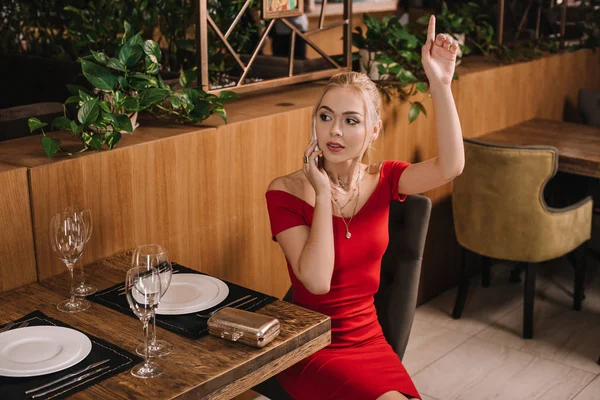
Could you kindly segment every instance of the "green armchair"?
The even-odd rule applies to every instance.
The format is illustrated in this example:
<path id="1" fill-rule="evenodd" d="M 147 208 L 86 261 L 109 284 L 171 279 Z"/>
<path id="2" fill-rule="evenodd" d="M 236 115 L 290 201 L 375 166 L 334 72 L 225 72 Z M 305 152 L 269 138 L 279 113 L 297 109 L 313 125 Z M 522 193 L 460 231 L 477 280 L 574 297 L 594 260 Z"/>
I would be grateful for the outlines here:
<path id="1" fill-rule="evenodd" d="M 533 334 L 533 308 L 535 289 L 535 276 L 538 263 L 571 254 L 575 272 L 574 308 L 580 311 L 583 298 L 583 289 L 585 274 L 585 246 L 591 237 L 592 211 L 592 199 L 588 197 L 568 207 L 559 209 L 548 207 L 543 196 L 545 184 L 556 174 L 558 163 L 557 151 L 554 147 L 531 146 L 525 147 L 494 145 L 464 138 L 466 163 L 462 175 L 455 179 L 452 201 L 454 223 L 457 241 L 465 250 L 465 254 L 457 298 L 453 312 L 453 318 L 460 318 L 465 304 L 470 275 L 467 263 L 469 251 L 482 257 L 482 286 L 489 286 L 489 268 L 491 259 L 514 261 L 523 264 L 526 272 L 523 331 L 523 338 L 531 338 Z"/>

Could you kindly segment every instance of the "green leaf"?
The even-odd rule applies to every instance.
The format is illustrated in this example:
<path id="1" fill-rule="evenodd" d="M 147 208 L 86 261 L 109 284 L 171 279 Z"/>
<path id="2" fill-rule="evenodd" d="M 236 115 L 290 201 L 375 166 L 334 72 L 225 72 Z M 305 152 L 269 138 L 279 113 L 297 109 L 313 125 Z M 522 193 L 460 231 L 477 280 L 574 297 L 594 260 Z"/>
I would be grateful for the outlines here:
<path id="1" fill-rule="evenodd" d="M 103 144 L 104 140 L 102 135 L 94 132 L 95 133 L 89 133 L 85 132 L 82 134 L 82 138 L 85 142 L 87 144 L 93 149 L 96 150 L 100 150 Z"/>
<path id="2" fill-rule="evenodd" d="M 94 99 L 85 102 L 79 110 L 77 117 L 79 121 L 82 125 L 87 125 L 91 124 L 96 121 L 99 115 L 98 99 Z"/>
<path id="3" fill-rule="evenodd" d="M 112 74 L 109 70 L 97 64 L 82 59 L 81 61 L 83 74 L 89 82 L 97 88 L 103 90 L 113 90 L 115 86 L 117 81 L 116 76 Z"/>
<path id="4" fill-rule="evenodd" d="M 75 104 L 79 102 L 80 101 L 80 97 L 78 95 L 74 95 L 67 98 L 64 103 L 65 105 L 68 104 Z"/>
<path id="5" fill-rule="evenodd" d="M 60 117 L 55 118 L 52 123 L 52 129 L 55 130 L 69 130 L 70 128 L 71 120 L 68 118 L 64 116 L 60 116 Z"/>
<path id="6" fill-rule="evenodd" d="M 111 113 L 110 107 L 109 103 L 105 101 L 100 101 L 99 104 L 100 108 L 107 113 Z"/>
<path id="7" fill-rule="evenodd" d="M 143 55 L 143 51 L 141 45 L 129 45 L 127 44 L 122 46 L 119 52 L 119 60 L 128 67 L 132 67 L 136 65 L 139 61 Z"/>
<path id="8" fill-rule="evenodd" d="M 159 73 L 160 65 L 160 64 L 152 62 L 148 59 L 146 59 L 145 64 L 145 72 L 148 74 L 152 75 L 156 75 Z"/>
<path id="9" fill-rule="evenodd" d="M 137 33 L 126 43 L 131 46 L 137 45 L 141 45 L 143 44 L 143 40 L 140 33 Z"/>
<path id="10" fill-rule="evenodd" d="M 416 89 L 420 92 L 424 93 L 427 92 L 427 87 L 424 82 L 420 82 L 416 84 Z"/>
<path id="11" fill-rule="evenodd" d="M 114 131 L 119 131 L 123 130 L 130 133 L 133 132 L 133 129 L 130 118 L 126 115 L 120 114 L 116 114 L 118 115 L 114 115 L 114 123 L 113 125 Z"/>
<path id="12" fill-rule="evenodd" d="M 89 95 L 91 95 L 90 91 L 86 88 L 80 85 L 76 85 L 68 84 L 66 86 L 69 92 L 74 95 L 79 95 L 79 93 L 80 91 L 85 93 Z"/>
<path id="13" fill-rule="evenodd" d="M 135 89 L 139 91 L 149 88 L 154 87 L 154 88 L 158 87 L 158 82 L 157 78 L 149 75 L 143 74 L 136 74 L 129 77 L 129 85 Z"/>
<path id="14" fill-rule="evenodd" d="M 120 105 L 123 100 L 124 100 L 124 96 L 123 92 L 119 91 L 116 91 L 114 94 L 114 100 L 115 104 Z"/>
<path id="15" fill-rule="evenodd" d="M 134 112 L 139 110 L 139 103 L 137 98 L 132 97 L 128 97 L 124 99 L 123 104 L 122 103 L 125 112 L 128 113 Z"/>
<path id="16" fill-rule="evenodd" d="M 410 107 L 408 116 L 409 120 L 409 123 L 411 123 L 418 118 L 418 117 L 420 113 L 420 109 L 414 102 Z"/>
<path id="17" fill-rule="evenodd" d="M 82 130 L 83 129 L 83 125 L 78 125 L 76 121 L 72 120 L 71 123 L 71 131 L 72 131 L 74 135 L 78 135 Z"/>
<path id="18" fill-rule="evenodd" d="M 227 123 L 227 117 L 225 109 L 221 106 L 217 106 L 219 107 L 215 107 L 212 109 L 212 113 L 216 114 L 221 117 L 224 122 Z"/>
<path id="19" fill-rule="evenodd" d="M 155 63 L 159 63 L 161 59 L 162 54 L 159 45 L 155 42 L 151 40 L 146 40 L 143 44 L 143 50 L 146 55 Z"/>
<path id="20" fill-rule="evenodd" d="M 84 92 L 80 91 L 79 94 L 79 99 L 84 102 L 94 99 L 94 97 Z"/>
<path id="21" fill-rule="evenodd" d="M 39 129 L 44 128 L 42 127 L 47 126 L 47 123 L 42 123 L 38 118 L 32 117 L 28 119 L 28 124 L 30 132 L 31 133 L 36 130 Z"/>
<path id="22" fill-rule="evenodd" d="M 170 91 L 166 89 L 151 88 L 144 91 L 138 96 L 139 104 L 139 109 L 143 110 L 149 107 L 154 104 L 160 103 L 165 98 L 169 95 Z"/>
<path id="23" fill-rule="evenodd" d="M 426 110 L 424 106 L 421 102 L 414 102 L 414 106 L 415 105 L 419 108 L 420 112 L 422 112 L 426 117 L 427 115 L 427 114 Z"/>
<path id="24" fill-rule="evenodd" d="M 119 59 L 115 58 L 111 58 L 106 65 L 109 68 L 123 72 L 127 71 L 126 67 Z M 120 76 L 116 78 L 123 78 L 125 77 Z"/>
<path id="25" fill-rule="evenodd" d="M 98 52 L 91 50 L 91 52 L 96 62 L 97 62 L 102 65 L 106 65 L 108 61 L 108 58 L 105 53 L 101 52 Z"/>
<path id="26" fill-rule="evenodd" d="M 119 141 L 121 137 L 121 133 L 117 131 L 114 131 L 110 133 L 105 135 L 105 139 L 107 146 L 108 144 L 109 149 L 113 149 L 115 146 Z"/>
<path id="27" fill-rule="evenodd" d="M 222 103 L 226 103 L 231 101 L 236 100 L 240 97 L 237 93 L 225 90 L 220 92 L 219 93 L 218 97 Z"/>
<path id="28" fill-rule="evenodd" d="M 126 78 L 123 76 L 118 76 L 117 79 L 118 82 L 122 89 L 127 89 L 129 85 Z"/>
<path id="29" fill-rule="evenodd" d="M 190 117 L 194 119 L 194 121 L 198 122 L 202 122 L 202 121 L 210 116 L 210 107 L 211 107 L 209 102 L 205 100 L 200 100 L 192 110 L 189 114 Z"/>
<path id="30" fill-rule="evenodd" d="M 181 86 L 185 88 L 190 86 L 193 82 L 197 75 L 196 72 L 196 68 L 194 68 L 189 70 L 183 71 L 180 75 L 179 81 L 181 85 Z"/>
<path id="31" fill-rule="evenodd" d="M 192 88 L 186 88 L 181 90 L 181 92 L 189 98 L 190 103 L 195 104 L 198 100 L 200 96 L 200 92 L 196 89 Z"/>
<path id="32" fill-rule="evenodd" d="M 60 140 L 53 138 L 44 135 L 41 139 L 41 143 L 44 151 L 49 159 L 51 157 L 59 150 L 61 144 Z"/>
<path id="33" fill-rule="evenodd" d="M 125 32 L 122 38 L 122 43 L 126 43 L 125 42 L 129 36 L 131 36 L 132 27 L 131 26 L 127 21 L 124 21 L 124 30 Z"/>

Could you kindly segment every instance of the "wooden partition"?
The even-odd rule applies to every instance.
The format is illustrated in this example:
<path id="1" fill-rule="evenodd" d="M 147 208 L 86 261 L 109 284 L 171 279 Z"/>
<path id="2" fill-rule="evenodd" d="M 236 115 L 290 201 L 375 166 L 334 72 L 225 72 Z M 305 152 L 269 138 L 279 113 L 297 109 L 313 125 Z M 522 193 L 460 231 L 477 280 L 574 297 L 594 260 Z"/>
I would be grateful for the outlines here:
<path id="1" fill-rule="evenodd" d="M 0 235 L 0 293 L 32 283 L 37 279 L 34 244 L 33 240 L 27 172 L 27 168 L 0 163 L 0 224 L 2 231 Z"/>
<path id="2" fill-rule="evenodd" d="M 282 296 L 290 285 L 284 258 L 277 244 L 272 242 L 264 195 L 269 182 L 277 176 L 289 173 L 301 167 L 301 157 L 309 139 L 312 108 L 324 86 L 324 82 L 315 82 L 243 98 L 227 106 L 230 122 L 225 125 L 212 118 L 202 127 L 168 126 L 144 119 L 133 135 L 124 137 L 115 150 L 49 160 L 43 154 L 37 136 L 2 143 L 0 147 L 0 160 L 29 168 L 33 229 L 39 278 L 44 279 L 66 270 L 49 249 L 48 227 L 51 216 L 71 203 L 91 208 L 94 221 L 94 231 L 83 258 L 85 264 L 143 243 L 156 242 L 166 245 L 173 259 L 193 268 L 277 296 Z M 536 117 L 561 120 L 565 112 L 576 103 L 577 90 L 581 87 L 600 87 L 600 52 L 580 51 L 548 57 L 527 63 L 498 67 L 467 59 L 459 69 L 460 79 L 452 85 L 465 136 L 473 137 Z M 435 202 L 425 253 L 419 301 L 423 301 L 456 284 L 461 258 L 454 236 L 450 200 L 452 184 L 426 194 Z M 372 160 L 399 159 L 415 162 L 436 156 L 435 131 L 431 100 L 425 100 L 429 116 L 407 125 L 408 105 L 393 101 L 384 105 L 385 135 L 375 143 L 376 151 Z M 22 249 L 18 259 L 31 250 Z"/>

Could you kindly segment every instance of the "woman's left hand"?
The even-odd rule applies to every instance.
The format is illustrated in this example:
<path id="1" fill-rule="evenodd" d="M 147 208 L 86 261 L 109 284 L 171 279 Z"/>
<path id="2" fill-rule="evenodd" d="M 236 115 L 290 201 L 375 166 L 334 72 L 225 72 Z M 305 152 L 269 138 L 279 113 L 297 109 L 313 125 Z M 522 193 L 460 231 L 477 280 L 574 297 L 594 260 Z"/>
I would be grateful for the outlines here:
<path id="1" fill-rule="evenodd" d="M 456 57 L 458 51 L 459 45 L 449 34 L 439 34 L 435 37 L 435 16 L 431 15 L 429 22 L 427 37 L 427 42 L 422 48 L 422 63 L 426 74 L 429 81 L 430 87 L 439 85 L 448 86 L 451 84 L 455 69 Z"/>

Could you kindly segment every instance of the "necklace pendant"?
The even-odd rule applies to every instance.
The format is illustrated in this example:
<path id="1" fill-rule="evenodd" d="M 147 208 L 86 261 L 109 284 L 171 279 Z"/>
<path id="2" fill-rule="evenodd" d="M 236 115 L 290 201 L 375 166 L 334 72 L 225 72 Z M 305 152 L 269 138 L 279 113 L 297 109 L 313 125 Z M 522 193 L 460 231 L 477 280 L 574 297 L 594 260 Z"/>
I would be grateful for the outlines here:
<path id="1" fill-rule="evenodd" d="M 350 239 L 351 237 L 351 233 L 348 231 L 347 230 L 345 237 L 347 238 L 345 239 Z"/>

